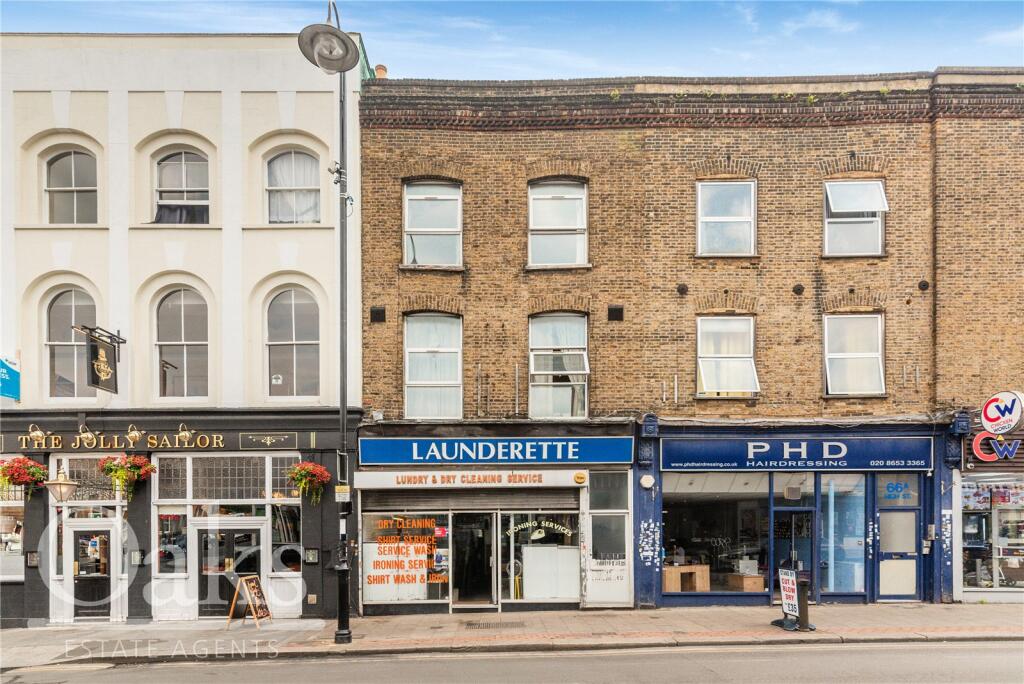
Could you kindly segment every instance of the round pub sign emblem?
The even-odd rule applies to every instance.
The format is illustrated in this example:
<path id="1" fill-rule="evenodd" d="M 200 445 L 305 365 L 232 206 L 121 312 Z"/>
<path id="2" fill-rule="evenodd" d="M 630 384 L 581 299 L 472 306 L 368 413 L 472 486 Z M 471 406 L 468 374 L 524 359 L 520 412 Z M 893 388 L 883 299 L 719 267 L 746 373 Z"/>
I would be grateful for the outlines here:
<path id="1" fill-rule="evenodd" d="M 984 430 L 994 435 L 1001 435 L 1012 431 L 1019 427 L 1024 417 L 1024 395 L 1014 391 L 1003 391 L 994 395 L 984 403 L 981 413 L 981 422 Z"/>

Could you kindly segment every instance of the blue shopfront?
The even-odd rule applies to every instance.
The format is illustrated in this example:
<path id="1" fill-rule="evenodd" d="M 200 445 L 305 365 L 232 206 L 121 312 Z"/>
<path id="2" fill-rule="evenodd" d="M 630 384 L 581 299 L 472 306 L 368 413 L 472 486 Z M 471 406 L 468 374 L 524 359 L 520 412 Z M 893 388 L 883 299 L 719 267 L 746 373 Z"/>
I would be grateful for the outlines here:
<path id="1" fill-rule="evenodd" d="M 637 602 L 641 607 L 726 604 L 763 605 L 778 599 L 778 569 L 793 569 L 810 584 L 812 602 L 948 601 L 952 580 L 950 443 L 944 425 L 780 426 L 674 424 L 648 416 L 641 425 L 635 483 Z"/>

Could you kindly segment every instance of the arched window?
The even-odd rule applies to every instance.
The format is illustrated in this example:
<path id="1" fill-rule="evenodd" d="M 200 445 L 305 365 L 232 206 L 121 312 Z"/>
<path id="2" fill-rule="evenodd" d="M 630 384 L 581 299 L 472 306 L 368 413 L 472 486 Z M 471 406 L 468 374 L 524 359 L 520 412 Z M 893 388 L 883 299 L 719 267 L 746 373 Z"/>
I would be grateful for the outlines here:
<path id="1" fill-rule="evenodd" d="M 179 288 L 169 293 L 160 300 L 156 311 L 159 385 L 160 397 L 179 397 L 208 396 L 208 315 L 206 302 L 198 292 L 189 288 Z"/>
<path id="2" fill-rule="evenodd" d="M 291 288 L 279 293 L 270 301 L 267 312 L 267 326 L 268 390 L 270 396 L 319 396 L 319 313 L 317 303 L 309 292 L 300 288 Z"/>
<path id="3" fill-rule="evenodd" d="M 305 152 L 291 150 L 281 153 L 269 160 L 267 164 L 268 219 L 270 223 L 310 223 L 319 222 L 319 193 L 318 160 Z"/>
<path id="4" fill-rule="evenodd" d="M 156 164 L 156 215 L 153 223 L 176 224 L 205 224 L 209 222 L 209 183 L 208 160 L 199 153 L 188 151 L 177 151 L 162 157 Z"/>
<path id="5" fill-rule="evenodd" d="M 49 224 L 93 224 L 97 222 L 97 182 L 96 159 L 91 155 L 82 151 L 72 150 L 55 155 L 47 162 L 45 191 L 47 197 Z"/>
<path id="6" fill-rule="evenodd" d="M 86 337 L 71 328 L 77 325 L 96 327 L 95 305 L 92 297 L 80 288 L 72 288 L 58 293 L 51 301 L 47 310 L 47 341 L 49 369 L 49 396 L 54 397 L 95 397 L 95 389 L 87 385 L 87 356 Z"/>

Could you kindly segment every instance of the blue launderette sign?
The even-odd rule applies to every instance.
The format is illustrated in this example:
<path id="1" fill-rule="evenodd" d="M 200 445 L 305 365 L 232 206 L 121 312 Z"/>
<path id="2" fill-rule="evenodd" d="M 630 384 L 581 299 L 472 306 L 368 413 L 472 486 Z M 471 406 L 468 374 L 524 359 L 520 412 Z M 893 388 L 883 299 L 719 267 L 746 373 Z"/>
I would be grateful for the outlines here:
<path id="1" fill-rule="evenodd" d="M 627 464 L 633 461 L 633 438 L 628 436 L 610 437 L 521 437 L 499 438 L 408 438 L 366 437 L 359 440 L 359 458 L 361 465 L 480 465 L 521 466 L 603 464 Z"/>
<path id="2" fill-rule="evenodd" d="M 842 436 L 830 437 L 799 435 L 790 436 L 774 434 L 768 436 L 721 437 L 713 436 L 662 439 L 661 470 L 674 471 L 739 471 L 820 470 L 837 471 L 902 470 L 930 470 L 933 466 L 933 439 L 929 436 Z"/>
<path id="3" fill-rule="evenodd" d="M 4 358 L 0 358 L 0 396 L 8 397 L 20 402 L 20 371 L 15 367 L 15 363 Z"/>

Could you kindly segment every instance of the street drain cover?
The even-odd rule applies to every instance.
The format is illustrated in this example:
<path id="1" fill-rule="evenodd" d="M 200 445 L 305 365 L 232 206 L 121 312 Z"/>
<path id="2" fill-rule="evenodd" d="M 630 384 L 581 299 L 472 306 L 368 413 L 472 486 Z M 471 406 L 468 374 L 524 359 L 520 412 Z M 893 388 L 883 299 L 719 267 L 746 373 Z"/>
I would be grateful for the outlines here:
<path id="1" fill-rule="evenodd" d="M 525 627 L 525 622 L 492 622 L 470 621 L 464 623 L 467 629 L 482 630 L 520 629 Z"/>

